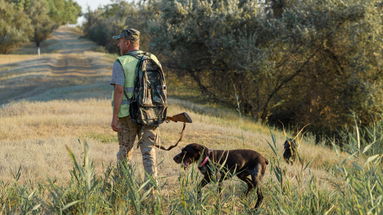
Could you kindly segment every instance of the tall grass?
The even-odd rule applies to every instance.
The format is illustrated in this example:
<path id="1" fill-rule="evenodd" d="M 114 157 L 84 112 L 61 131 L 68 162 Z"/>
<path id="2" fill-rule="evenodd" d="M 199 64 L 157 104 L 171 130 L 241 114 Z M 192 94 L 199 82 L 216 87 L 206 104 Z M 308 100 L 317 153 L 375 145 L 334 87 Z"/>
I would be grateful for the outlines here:
<path id="1" fill-rule="evenodd" d="M 343 134 L 343 142 L 346 142 L 344 149 L 350 153 L 355 154 L 376 155 L 376 158 L 379 154 L 383 154 L 383 121 L 379 121 L 379 122 L 367 127 L 365 126 L 363 127 L 359 126 L 357 120 L 355 120 L 355 126 L 346 133 Z"/>
<path id="2" fill-rule="evenodd" d="M 257 196 L 255 192 L 246 197 L 242 194 L 246 188 L 239 180 L 230 180 L 226 182 L 222 193 L 217 192 L 217 183 L 213 183 L 205 187 L 200 199 L 196 188 L 201 176 L 195 167 L 180 173 L 177 184 L 170 190 L 163 184 L 158 184 L 152 179 L 141 181 L 135 176 L 135 167 L 123 162 L 116 167 L 110 165 L 106 167 L 103 174 L 96 175 L 94 164 L 89 157 L 89 148 L 87 143 L 83 142 L 83 152 L 79 160 L 69 148 L 67 148 L 68 153 L 71 158 L 73 167 L 69 182 L 61 185 L 52 180 L 42 183 L 17 183 L 20 176 L 17 170 L 14 174 L 14 182 L 0 183 L 0 214 L 290 214 L 383 214 L 383 174 L 381 166 L 383 155 L 367 157 L 364 163 L 356 162 L 353 155 L 336 165 L 332 173 L 336 177 L 341 179 L 341 183 L 334 183 L 334 187 L 330 189 L 323 189 L 319 184 L 318 178 L 310 172 L 311 162 L 300 159 L 296 165 L 298 173 L 293 176 L 288 175 L 286 169 L 282 162 L 275 138 L 272 133 L 269 145 L 274 154 L 269 158 L 270 162 L 268 169 L 270 176 L 268 180 L 264 180 L 262 187 L 265 197 L 263 205 L 257 210 L 253 209 Z"/>

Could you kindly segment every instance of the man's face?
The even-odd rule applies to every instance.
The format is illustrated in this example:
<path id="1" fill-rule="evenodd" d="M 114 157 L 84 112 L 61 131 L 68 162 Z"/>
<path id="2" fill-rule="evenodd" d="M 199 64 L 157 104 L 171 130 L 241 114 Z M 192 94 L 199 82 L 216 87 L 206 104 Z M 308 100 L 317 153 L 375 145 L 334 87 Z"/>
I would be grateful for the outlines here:
<path id="1" fill-rule="evenodd" d="M 117 47 L 118 47 L 120 51 L 120 55 L 122 55 L 126 53 L 129 49 L 130 43 L 130 41 L 125 39 L 126 38 L 122 38 L 118 39 L 117 43 Z"/>

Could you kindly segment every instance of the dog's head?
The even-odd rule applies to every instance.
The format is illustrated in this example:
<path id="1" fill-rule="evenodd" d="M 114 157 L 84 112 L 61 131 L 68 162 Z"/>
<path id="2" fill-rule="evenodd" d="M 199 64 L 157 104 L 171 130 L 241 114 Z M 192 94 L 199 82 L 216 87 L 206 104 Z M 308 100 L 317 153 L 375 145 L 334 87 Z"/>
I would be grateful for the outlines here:
<path id="1" fill-rule="evenodd" d="M 284 143 L 284 150 L 286 151 L 295 150 L 296 146 L 297 145 L 295 140 L 291 138 L 287 138 L 285 142 Z"/>
<path id="2" fill-rule="evenodd" d="M 199 144 L 193 143 L 194 144 L 189 144 L 185 147 L 183 148 L 181 152 L 174 157 L 173 160 L 178 164 L 182 163 L 183 167 L 186 168 L 192 163 L 197 161 L 199 160 L 201 156 L 206 156 L 208 152 L 208 148 Z"/>

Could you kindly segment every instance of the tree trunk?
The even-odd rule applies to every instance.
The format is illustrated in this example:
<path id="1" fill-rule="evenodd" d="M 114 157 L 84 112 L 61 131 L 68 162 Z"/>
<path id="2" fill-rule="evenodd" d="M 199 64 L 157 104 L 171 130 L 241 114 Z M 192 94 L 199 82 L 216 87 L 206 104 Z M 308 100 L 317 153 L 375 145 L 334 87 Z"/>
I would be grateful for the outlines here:
<path id="1" fill-rule="evenodd" d="M 303 71 L 303 69 L 310 61 L 316 54 L 320 49 L 318 47 L 312 54 L 312 55 L 307 58 L 305 62 L 301 65 L 299 69 L 292 74 L 291 76 L 287 77 L 280 82 L 273 90 L 269 95 L 262 109 L 262 111 L 261 118 L 262 122 L 266 122 L 267 116 L 269 111 L 268 108 L 269 104 L 271 100 L 278 91 L 289 82 L 292 80 L 299 74 Z"/>
<path id="2" fill-rule="evenodd" d="M 40 56 L 40 42 L 36 42 L 37 52 L 38 56 Z"/>
<path id="3" fill-rule="evenodd" d="M 215 99 L 217 99 L 216 95 L 209 91 L 206 86 L 203 85 L 201 80 L 198 76 L 195 71 L 192 71 L 190 70 L 188 71 L 191 76 L 196 82 L 203 94 L 205 94 L 209 97 Z"/>

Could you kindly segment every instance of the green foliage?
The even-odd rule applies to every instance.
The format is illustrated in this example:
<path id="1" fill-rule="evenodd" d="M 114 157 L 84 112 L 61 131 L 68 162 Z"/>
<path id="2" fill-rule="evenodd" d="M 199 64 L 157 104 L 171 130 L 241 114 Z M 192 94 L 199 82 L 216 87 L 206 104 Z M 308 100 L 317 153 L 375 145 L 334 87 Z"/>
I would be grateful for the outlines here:
<path id="1" fill-rule="evenodd" d="M 47 0 L 49 5 L 49 16 L 53 21 L 59 25 L 70 24 L 76 24 L 77 20 L 77 19 L 81 14 L 81 8 L 78 3 L 72 0 L 64 0 L 66 1 L 60 0 Z"/>
<path id="2" fill-rule="evenodd" d="M 376 6 L 376 1 L 350 1 L 346 3 L 335 1 L 308 1 L 296 3 L 290 2 L 279 19 L 266 17 L 253 3 L 232 0 L 224 1 L 204 1 L 180 0 L 178 1 L 163 1 L 161 5 L 161 18 L 154 31 L 157 36 L 152 41 L 159 50 L 165 50 L 172 61 L 170 64 L 179 70 L 192 76 L 206 94 L 234 104 L 239 100 L 241 111 L 264 121 L 280 121 L 303 125 L 311 123 L 314 131 L 334 132 L 346 125 L 352 125 L 351 111 L 364 118 L 362 123 L 368 123 L 380 115 L 382 109 L 379 97 L 382 83 L 380 76 L 382 62 L 379 57 L 382 49 L 382 38 L 381 12 Z"/>
<path id="3" fill-rule="evenodd" d="M 52 31 L 56 28 L 57 28 L 57 24 L 53 22 L 50 18 L 48 14 L 49 10 L 47 2 L 44 0 L 36 0 L 32 1 L 29 7 L 25 9 L 27 13 L 31 20 L 31 22 L 33 29 L 33 34 L 31 38 L 31 41 L 35 42 L 37 47 L 39 47 L 41 42 L 47 38 Z"/>
<path id="4" fill-rule="evenodd" d="M 348 152 L 352 154 L 358 155 L 363 154 L 367 155 L 372 156 L 383 154 L 383 147 L 382 149 L 383 141 L 383 121 L 380 121 L 369 126 L 360 126 L 360 122 L 355 119 L 355 126 L 352 128 L 347 130 L 347 132 L 343 132 L 341 136 L 343 142 L 349 143 L 344 145 L 343 149 Z"/>
<path id="5" fill-rule="evenodd" d="M 380 75 L 382 62 L 377 54 L 382 50 L 382 41 L 376 38 L 382 37 L 381 13 L 375 5 L 376 1 L 350 1 L 343 3 L 336 1 L 326 1 L 319 3 L 307 2 L 285 11 L 281 19 L 277 19 L 277 23 L 282 22 L 286 26 L 291 26 L 285 34 L 288 50 L 287 54 L 275 52 L 274 58 L 281 58 L 285 62 L 292 62 L 273 68 L 273 70 L 294 71 L 289 75 L 294 79 L 283 79 L 290 81 L 281 84 L 280 94 L 288 96 L 279 96 L 275 98 L 283 99 L 283 103 L 274 109 L 274 121 L 284 115 L 290 116 L 290 121 L 302 124 L 311 123 L 314 131 L 330 134 L 354 125 L 353 118 L 354 113 L 361 119 L 362 126 L 380 120 L 382 108 L 381 93 L 382 80 Z"/>
<path id="6" fill-rule="evenodd" d="M 29 40 L 35 42 L 37 47 L 39 47 L 41 42 L 47 38 L 51 32 L 60 25 L 71 23 L 76 23 L 77 17 L 81 15 L 81 9 L 79 5 L 72 0 L 1 0 L 0 9 L 1 13 L 0 18 L 0 28 L 1 32 L 0 47 L 0 53 L 6 53 L 10 51 L 10 49 L 20 44 Z"/>
<path id="7" fill-rule="evenodd" d="M 146 32 L 147 27 L 147 23 L 152 17 L 151 11 L 147 8 L 143 6 L 138 4 L 121 1 L 118 3 L 114 3 L 98 9 L 94 11 L 89 11 L 84 15 L 86 19 L 83 29 L 87 37 L 92 40 L 101 45 L 105 46 L 108 51 L 113 52 L 117 52 L 117 48 L 115 42 L 112 38 L 112 36 L 120 33 L 123 29 L 128 27 L 137 29 L 142 32 L 140 40 L 142 50 L 147 50 L 147 43 L 150 37 Z"/>
<path id="8" fill-rule="evenodd" d="M 12 4 L 4 0 L 0 0 L 0 53 L 6 53 L 10 51 L 14 47 L 23 42 L 27 41 L 32 32 L 30 25 L 30 21 L 26 15 L 19 9 Z"/>
<path id="9" fill-rule="evenodd" d="M 366 166 L 362 167 L 355 163 L 354 164 L 355 167 L 351 169 L 345 168 L 346 167 L 341 168 L 346 181 L 347 181 L 347 186 L 344 192 L 341 193 L 341 198 L 347 200 L 341 203 L 338 207 L 339 212 L 345 211 L 349 214 L 383 214 L 383 185 L 382 168 L 380 168 L 381 162 L 383 157 L 380 154 L 380 159 L 373 161 L 376 163 L 371 165 L 367 160 Z"/>

